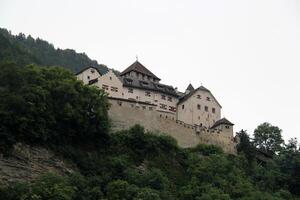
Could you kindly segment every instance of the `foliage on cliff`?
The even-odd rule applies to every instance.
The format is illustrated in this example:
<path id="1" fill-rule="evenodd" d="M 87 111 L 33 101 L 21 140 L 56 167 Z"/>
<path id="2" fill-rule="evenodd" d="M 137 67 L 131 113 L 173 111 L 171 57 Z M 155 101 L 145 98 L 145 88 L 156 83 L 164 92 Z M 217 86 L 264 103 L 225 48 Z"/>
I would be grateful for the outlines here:
<path id="1" fill-rule="evenodd" d="M 257 137 L 253 143 L 245 131 L 239 133 L 241 142 L 238 148 L 240 154 L 236 156 L 224 154 L 220 148 L 214 146 L 202 145 L 189 149 L 183 149 L 178 146 L 175 140 L 168 136 L 158 136 L 147 132 L 141 127 L 137 125 L 128 130 L 109 134 L 108 103 L 106 96 L 103 91 L 87 86 L 76 80 L 70 72 L 60 68 L 53 68 L 17 65 L 12 63 L 3 63 L 0 67 L 0 153 L 9 156 L 9 148 L 16 142 L 20 142 L 35 145 L 42 145 L 54 151 L 57 155 L 74 164 L 78 171 L 67 176 L 62 176 L 55 174 L 45 174 L 33 182 L 29 183 L 23 182 L 11 183 L 7 186 L 0 186 L 0 199 L 14 200 L 19 199 L 27 200 L 32 199 L 89 200 L 96 199 L 119 200 L 177 200 L 227 200 L 231 199 L 242 200 L 276 200 L 299 199 L 300 167 L 300 151 L 296 140 L 292 140 L 286 145 L 280 143 L 281 149 L 276 148 L 272 158 L 265 162 L 257 161 L 257 153 L 260 142 Z M 259 130 L 263 130 L 270 135 L 271 126 L 264 124 Z M 274 143 L 268 143 L 262 147 L 267 148 Z"/>
<path id="2" fill-rule="evenodd" d="M 78 53 L 71 49 L 56 49 L 53 45 L 46 41 L 39 38 L 35 39 L 29 35 L 27 36 L 21 32 L 17 35 L 13 35 L 5 29 L 0 28 L 0 61 L 13 61 L 17 63 L 22 65 L 31 64 L 36 64 L 46 66 L 60 66 L 70 70 L 70 71 L 75 72 L 79 71 L 84 67 L 91 66 L 96 67 L 102 72 L 107 72 L 107 67 L 101 64 L 98 64 L 96 60 L 92 60 L 84 53 Z"/>
<path id="3" fill-rule="evenodd" d="M 107 113 L 108 107 L 108 103 L 107 98 L 104 92 L 91 87 L 85 86 L 75 78 L 73 74 L 61 68 L 49 67 L 21 66 L 11 63 L 4 63 L 0 65 L 0 117 L 1 121 L 0 126 L 0 150 L 7 151 L 14 143 L 19 141 L 31 144 L 41 144 L 62 145 L 70 143 L 75 144 L 79 144 L 92 143 L 97 144 L 101 141 L 97 138 L 108 138 L 107 134 L 109 126 Z"/>

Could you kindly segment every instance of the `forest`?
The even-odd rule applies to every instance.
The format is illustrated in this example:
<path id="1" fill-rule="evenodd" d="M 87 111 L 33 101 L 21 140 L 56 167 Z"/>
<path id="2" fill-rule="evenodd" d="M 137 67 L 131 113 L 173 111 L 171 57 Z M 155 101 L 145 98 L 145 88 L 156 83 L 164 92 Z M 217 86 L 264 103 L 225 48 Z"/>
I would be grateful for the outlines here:
<path id="1" fill-rule="evenodd" d="M 28 36 L 13 36 L 5 30 L 1 30 L 0 41 L 0 156 L 6 158 L 10 157 L 15 144 L 22 143 L 32 146 L 41 146 L 54 152 L 58 156 L 76 165 L 76 172 L 64 175 L 46 172 L 33 181 L 29 182 L 24 181 L 12 182 L 0 186 L 0 199 L 11 200 L 95 200 L 99 199 L 108 200 L 261 200 L 295 200 L 300 199 L 300 148 L 296 138 L 292 138 L 288 141 L 284 141 L 282 137 L 282 130 L 278 127 L 267 122 L 259 123 L 253 134 L 243 130 L 236 133 L 240 141 L 237 147 L 237 155 L 226 154 L 217 146 L 200 144 L 193 148 L 181 148 L 171 136 L 159 135 L 146 131 L 138 124 L 128 130 L 112 133 L 110 120 L 108 116 L 109 102 L 105 92 L 94 87 L 86 86 L 75 78 L 74 73 L 79 65 L 97 64 L 85 55 L 76 53 L 72 49 L 72 59 L 67 56 L 69 51 L 54 49 L 48 42 L 32 39 Z M 75 57 L 80 61 L 74 61 Z"/>
<path id="2" fill-rule="evenodd" d="M 44 40 L 39 38 L 35 39 L 30 35 L 26 35 L 22 33 L 15 35 L 11 34 L 11 32 L 4 28 L 0 28 L 0 61 L 13 61 L 19 64 L 25 65 L 30 64 L 35 64 L 45 66 L 59 66 L 68 69 L 73 72 L 79 72 L 83 67 L 92 66 L 97 68 L 103 73 L 107 72 L 107 67 L 102 64 L 98 64 L 97 60 L 92 60 L 84 53 L 78 53 L 74 50 L 70 49 L 65 49 L 55 48 L 54 45 Z"/>
<path id="3" fill-rule="evenodd" d="M 14 144 L 20 142 L 35 146 L 45 146 L 76 165 L 78 172 L 63 176 L 51 173 L 45 173 L 33 182 L 16 182 L 0 187 L 0 198 L 9 200 L 18 199 L 76 199 L 141 200 L 175 199 L 186 200 L 227 200 L 231 199 L 248 200 L 252 199 L 273 200 L 300 199 L 300 156 L 299 145 L 296 139 L 292 139 L 285 143 L 282 138 L 281 132 L 279 128 L 268 123 L 263 123 L 256 128 L 252 139 L 244 129 L 237 133 L 240 139 L 238 147 L 238 155 L 230 155 L 223 153 L 221 149 L 215 146 L 199 144 L 196 148 L 181 149 L 173 138 L 163 135 L 159 136 L 145 131 L 141 126 L 137 125 L 128 130 L 115 133 L 110 133 L 110 123 L 107 112 L 109 108 L 108 98 L 104 92 L 93 87 L 86 86 L 76 79 L 70 71 L 57 67 L 39 67 L 32 65 L 25 66 L 10 62 L 3 62 L 0 66 L 0 88 L 1 92 L 0 105 L 0 151 L 3 156 L 8 157 Z M 264 162 L 256 158 L 259 151 L 264 151 L 271 157 Z"/>

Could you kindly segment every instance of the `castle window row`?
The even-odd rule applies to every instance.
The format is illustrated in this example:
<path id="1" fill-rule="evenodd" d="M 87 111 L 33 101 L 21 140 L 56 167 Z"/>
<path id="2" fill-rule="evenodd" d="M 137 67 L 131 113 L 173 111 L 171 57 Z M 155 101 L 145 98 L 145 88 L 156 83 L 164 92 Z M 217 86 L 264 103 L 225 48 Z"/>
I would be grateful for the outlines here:
<path id="1" fill-rule="evenodd" d="M 135 104 L 130 104 L 131 108 L 132 108 L 136 107 L 134 108 L 138 109 L 141 107 L 137 105 L 135 107 Z M 150 105 L 148 108 L 149 111 L 152 111 L 153 109 L 152 105 L 151 107 Z M 143 111 L 144 110 L 147 110 L 147 106 L 142 106 Z M 122 104 L 118 104 L 121 106 L 122 106 Z"/>
<path id="2" fill-rule="evenodd" d="M 118 88 L 117 87 L 113 87 L 112 85 L 111 90 L 111 91 L 116 92 L 118 92 Z"/>
<path id="3" fill-rule="evenodd" d="M 102 88 L 104 90 L 109 90 L 109 86 L 108 85 L 104 85 L 103 83 Z"/>
<path id="4" fill-rule="evenodd" d="M 170 103 L 171 102 L 173 101 L 172 97 L 168 96 L 167 99 Z M 166 100 L 166 95 L 161 95 L 161 99 Z"/>
<path id="5" fill-rule="evenodd" d="M 197 95 L 196 98 L 198 99 L 202 99 L 201 95 Z M 208 101 L 211 101 L 211 98 L 210 97 L 206 97 L 207 102 Z"/>

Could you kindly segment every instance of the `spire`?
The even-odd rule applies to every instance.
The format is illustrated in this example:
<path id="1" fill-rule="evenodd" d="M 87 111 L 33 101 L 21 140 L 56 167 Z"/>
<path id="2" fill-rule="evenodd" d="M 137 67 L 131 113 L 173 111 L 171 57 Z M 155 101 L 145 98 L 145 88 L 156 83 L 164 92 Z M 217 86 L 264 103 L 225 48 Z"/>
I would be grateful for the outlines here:
<path id="1" fill-rule="evenodd" d="M 194 88 L 191 83 L 190 83 L 187 88 L 186 90 L 190 91 L 190 92 L 194 90 Z"/>

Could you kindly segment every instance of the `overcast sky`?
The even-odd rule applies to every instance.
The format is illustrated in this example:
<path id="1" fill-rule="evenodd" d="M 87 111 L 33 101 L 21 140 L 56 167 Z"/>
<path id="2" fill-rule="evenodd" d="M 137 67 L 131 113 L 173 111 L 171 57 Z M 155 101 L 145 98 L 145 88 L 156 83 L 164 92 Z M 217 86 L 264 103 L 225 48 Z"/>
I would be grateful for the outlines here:
<path id="1" fill-rule="evenodd" d="M 0 0 L 0 27 L 9 29 L 15 34 L 20 32 L 44 39 L 54 44 L 55 47 L 74 49 L 78 52 L 84 52 L 91 58 L 110 67 L 121 71 L 134 62 L 137 54 L 140 62 L 162 79 L 162 83 L 168 84 L 179 88 L 182 92 L 190 82 L 196 87 L 202 84 L 210 90 L 223 106 L 222 115 L 235 123 L 235 132 L 245 128 L 250 134 L 260 123 L 269 122 L 282 128 L 284 139 L 300 136 L 300 105 L 300 0 L 294 0 L 156 0 L 86 0 L 82 1 L 68 0 Z"/>

